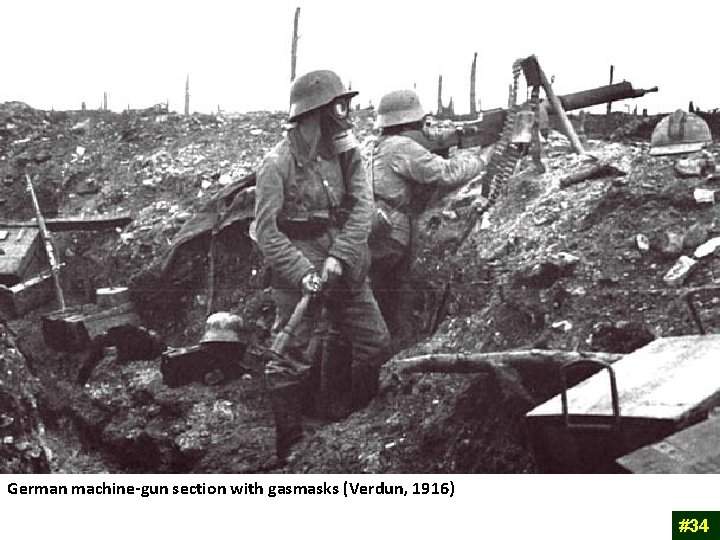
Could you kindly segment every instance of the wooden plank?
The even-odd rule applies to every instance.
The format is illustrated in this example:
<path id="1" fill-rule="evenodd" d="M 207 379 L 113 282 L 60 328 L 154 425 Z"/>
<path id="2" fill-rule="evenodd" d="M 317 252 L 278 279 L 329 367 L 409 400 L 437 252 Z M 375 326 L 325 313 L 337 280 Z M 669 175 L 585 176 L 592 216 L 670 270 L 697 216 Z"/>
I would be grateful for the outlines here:
<path id="1" fill-rule="evenodd" d="M 720 401 L 720 334 L 668 337 L 658 339 L 618 361 L 613 366 L 616 375 L 621 417 L 678 420 L 686 418 L 696 411 L 717 405 Z M 595 416 L 608 416 L 612 413 L 609 378 L 607 371 L 603 370 L 567 391 L 569 414 Z M 558 416 L 562 414 L 560 394 L 528 412 L 527 417 Z"/>
<path id="2" fill-rule="evenodd" d="M 46 226 L 50 232 L 81 231 L 112 229 L 119 227 L 124 227 L 133 221 L 132 217 L 128 214 L 120 214 L 109 216 L 102 215 L 86 216 L 69 216 L 49 218 L 44 219 Z M 0 221 L 0 229 L 32 228 L 37 229 L 38 225 L 36 220 L 30 220 L 28 221 Z"/>
<path id="3" fill-rule="evenodd" d="M 618 459 L 617 463 L 632 473 L 720 473 L 720 414 L 672 435 L 658 442 L 639 449 Z"/>

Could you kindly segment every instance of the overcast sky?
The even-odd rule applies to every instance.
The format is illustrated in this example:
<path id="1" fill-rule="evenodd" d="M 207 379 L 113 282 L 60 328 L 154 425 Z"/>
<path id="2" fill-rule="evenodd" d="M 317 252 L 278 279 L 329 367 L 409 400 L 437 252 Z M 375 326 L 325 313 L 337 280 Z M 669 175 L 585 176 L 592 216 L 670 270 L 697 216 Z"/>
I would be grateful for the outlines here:
<path id="1" fill-rule="evenodd" d="M 505 106 L 513 59 L 535 54 L 548 77 L 554 76 L 556 93 L 563 94 L 609 83 L 609 65 L 615 64 L 615 82 L 628 79 L 637 89 L 659 85 L 659 92 L 637 100 L 614 104 L 614 110 L 625 110 L 624 103 L 658 113 L 687 107 L 689 99 L 704 110 L 720 106 L 720 97 L 716 83 L 717 11 L 710 1 L 669 2 L 524 0 L 407 2 L 370 0 L 360 2 L 283 0 L 175 2 L 155 1 L 5 0 L 2 7 L 3 45 L 0 102 L 18 100 L 37 108 L 78 109 L 84 100 L 89 108 L 98 108 L 107 90 L 109 108 L 118 112 L 127 107 L 140 108 L 168 100 L 172 110 L 183 110 L 186 74 L 190 75 L 191 111 L 287 110 L 288 103 L 291 34 L 295 7 L 301 7 L 297 73 L 320 68 L 333 69 L 358 92 L 361 105 L 376 104 L 384 91 L 416 87 L 427 110 L 436 108 L 438 75 L 442 73 L 444 102 L 454 97 L 457 112 L 469 111 L 469 73 L 474 51 L 478 53 L 477 94 L 483 108 Z"/>

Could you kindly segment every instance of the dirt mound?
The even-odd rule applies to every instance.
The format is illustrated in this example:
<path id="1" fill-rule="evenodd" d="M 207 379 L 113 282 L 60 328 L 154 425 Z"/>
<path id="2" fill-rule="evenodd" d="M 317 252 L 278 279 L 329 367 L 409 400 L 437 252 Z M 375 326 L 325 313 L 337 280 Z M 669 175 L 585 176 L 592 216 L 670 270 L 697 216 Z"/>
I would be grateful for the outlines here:
<path id="1" fill-rule="evenodd" d="M 479 353 L 521 348 L 628 352 L 659 336 L 698 332 L 685 303 L 664 278 L 680 256 L 692 256 L 699 240 L 720 236 L 717 206 L 695 200 L 695 189 L 713 189 L 713 180 L 703 177 L 677 179 L 669 159 L 649 157 L 647 143 L 589 142 L 590 153 L 616 173 L 568 185 L 562 180 L 596 163 L 570 153 L 566 139 L 554 133 L 544 146 L 545 174 L 535 172 L 530 161 L 523 159 L 495 205 L 466 233 L 480 194 L 470 186 L 450 193 L 427 208 L 418 219 L 417 253 L 404 312 L 407 333 L 398 344 L 398 359 L 431 353 Z M 559 391 L 556 371 L 543 367 L 476 374 L 396 373 L 391 362 L 384 370 L 382 392 L 367 408 L 338 423 L 308 418 L 306 436 L 283 469 L 273 460 L 273 418 L 258 369 L 236 379 L 212 372 L 201 381 L 173 388 L 163 383 L 160 358 L 120 362 L 112 348 L 103 349 L 97 365 L 80 376 L 87 357 L 54 351 L 41 341 L 38 312 L 13 323 L 14 341 L 0 342 L 2 356 L 15 373 L 29 373 L 22 383 L 6 385 L 1 398 L 16 411 L 12 421 L 0 419 L 0 434 L 14 440 L 1 448 L 20 470 L 196 472 L 532 472 L 536 469 L 524 429 L 524 413 Z M 208 228 L 180 243 L 183 234 L 254 169 L 261 157 L 280 138 L 285 116 L 267 113 L 186 117 L 149 110 L 116 114 L 100 111 L 49 113 L 14 104 L 0 105 L 1 195 L 10 218 L 28 218 L 33 215 L 23 189 L 24 172 L 35 175 L 46 213 L 130 212 L 134 222 L 121 231 L 59 233 L 54 236 L 64 265 L 63 280 L 70 305 L 93 302 L 96 288 L 128 284 L 143 325 L 158 332 L 171 348 L 194 345 L 201 335 L 208 308 L 242 314 L 250 339 L 249 356 L 267 335 L 274 309 L 264 288 L 262 261 L 248 236 L 249 218 L 236 219 L 217 232 L 212 250 Z M 717 255 L 701 257 L 681 286 L 713 285 L 720 268 Z M 709 332 L 714 330 L 719 295 L 709 288 L 696 296 L 696 304 Z M 251 210 L 254 192 L 244 186 L 230 202 Z M 358 124 L 359 135 L 369 132 L 370 115 L 363 111 Z M 209 256 L 214 253 L 213 291 L 208 282 Z M 34 383 L 27 366 L 42 366 Z M 49 460 L 42 440 L 56 450 Z M 40 416 L 47 425 L 48 436 L 43 439 Z"/>

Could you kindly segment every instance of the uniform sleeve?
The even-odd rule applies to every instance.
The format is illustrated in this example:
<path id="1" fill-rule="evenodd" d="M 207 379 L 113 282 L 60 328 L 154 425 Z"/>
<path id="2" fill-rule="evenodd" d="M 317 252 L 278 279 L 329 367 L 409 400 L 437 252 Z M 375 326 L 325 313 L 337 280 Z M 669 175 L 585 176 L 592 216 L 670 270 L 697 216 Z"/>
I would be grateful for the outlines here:
<path id="1" fill-rule="evenodd" d="M 359 152 L 355 149 L 350 155 L 346 173 L 348 177 L 347 184 L 349 191 L 351 210 L 343 228 L 335 238 L 329 255 L 338 258 L 351 268 L 355 268 L 363 263 L 363 259 L 366 255 L 368 238 L 372 216 L 374 211 L 374 202 L 371 190 L 366 178 L 366 174 L 362 164 Z"/>
<path id="2" fill-rule="evenodd" d="M 461 184 L 469 181 L 481 173 L 486 166 L 482 159 L 470 154 L 457 154 L 450 158 L 446 159 L 431 152 L 414 141 L 409 140 L 400 151 L 394 154 L 390 167 L 398 174 L 419 183 L 434 183 L 440 186 L 452 186 Z"/>
<path id="3" fill-rule="evenodd" d="M 297 285 L 301 284 L 302 278 L 314 269 L 313 265 L 304 255 L 277 226 L 277 218 L 283 206 L 284 198 L 284 185 L 281 170 L 277 162 L 277 157 L 267 157 L 258 170 L 257 179 L 255 213 L 257 240 L 260 249 L 265 259 L 284 281 Z"/>

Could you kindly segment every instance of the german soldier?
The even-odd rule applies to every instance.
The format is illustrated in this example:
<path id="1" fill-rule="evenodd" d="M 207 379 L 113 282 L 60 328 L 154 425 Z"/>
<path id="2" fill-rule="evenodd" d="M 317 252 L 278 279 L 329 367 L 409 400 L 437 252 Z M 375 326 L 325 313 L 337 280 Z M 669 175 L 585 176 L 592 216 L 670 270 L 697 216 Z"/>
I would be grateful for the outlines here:
<path id="1" fill-rule="evenodd" d="M 273 296 L 276 304 L 275 331 L 283 328 L 303 294 L 318 295 L 322 288 L 326 306 L 337 332 L 350 344 L 353 408 L 363 407 L 376 391 L 378 370 L 388 345 L 388 331 L 368 283 L 369 257 L 367 241 L 374 205 L 352 129 L 350 102 L 357 92 L 346 91 L 337 73 L 320 69 L 298 77 L 291 86 L 289 119 L 292 124 L 285 137 L 264 159 L 257 176 L 255 219 L 257 241 L 264 258 L 271 268 Z M 302 438 L 301 409 L 307 390 L 312 360 L 307 353 L 312 331 L 311 317 L 304 317 L 292 335 L 285 353 L 270 360 L 265 370 L 270 391 L 276 426 L 276 449 L 279 458 L 286 457 L 291 446 Z"/>
<path id="2" fill-rule="evenodd" d="M 376 206 L 373 229 L 370 239 L 372 258 L 371 280 L 373 289 L 381 310 L 394 336 L 401 331 L 399 317 L 403 301 L 400 294 L 409 271 L 412 253 L 413 213 L 419 211 L 418 192 L 425 187 L 446 187 L 457 186 L 469 181 L 481 173 L 485 165 L 482 159 L 470 154 L 457 154 L 447 159 L 433 153 L 428 149 L 431 145 L 423 130 L 425 114 L 416 93 L 411 90 L 397 90 L 384 95 L 380 100 L 376 125 L 382 132 L 375 143 L 368 164 L 368 177 L 373 189 Z"/>

